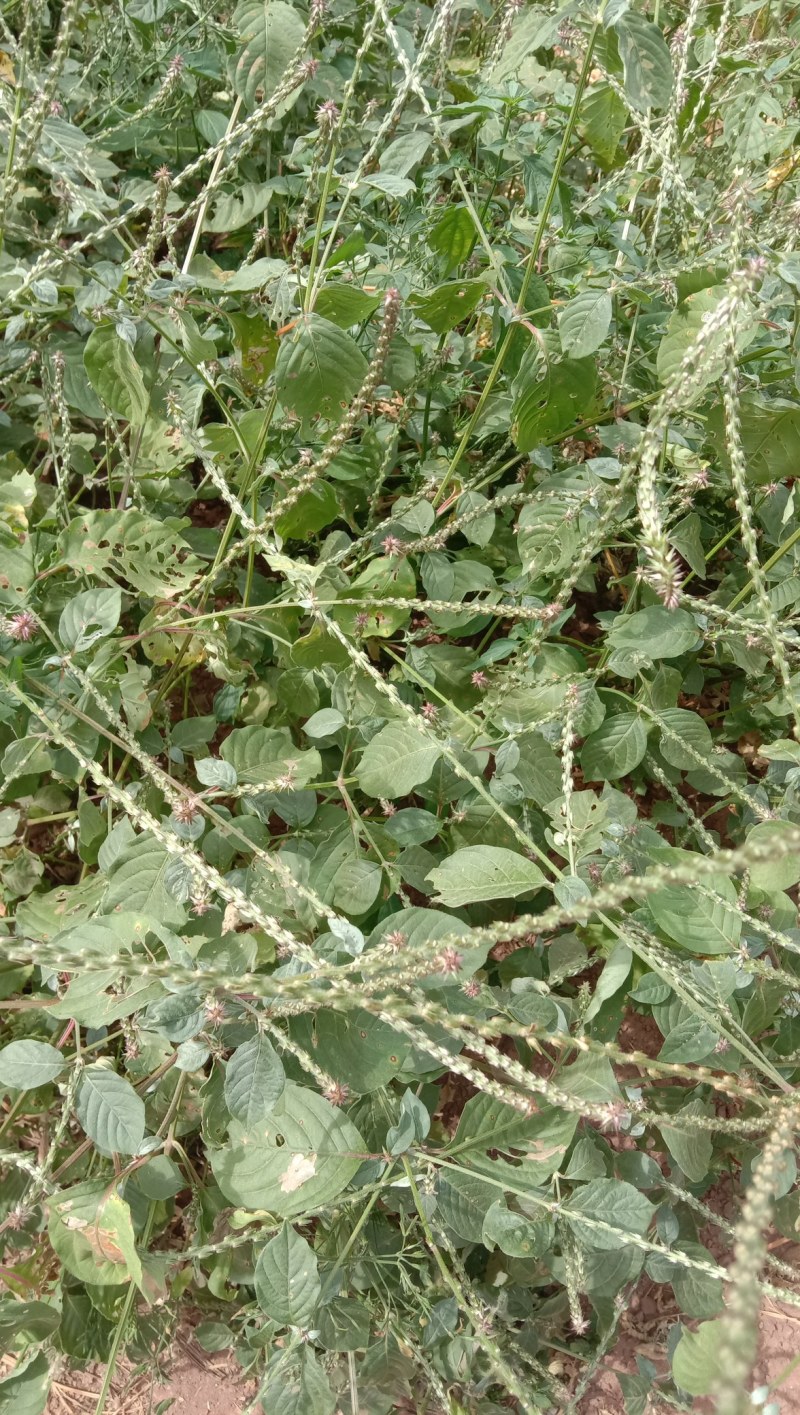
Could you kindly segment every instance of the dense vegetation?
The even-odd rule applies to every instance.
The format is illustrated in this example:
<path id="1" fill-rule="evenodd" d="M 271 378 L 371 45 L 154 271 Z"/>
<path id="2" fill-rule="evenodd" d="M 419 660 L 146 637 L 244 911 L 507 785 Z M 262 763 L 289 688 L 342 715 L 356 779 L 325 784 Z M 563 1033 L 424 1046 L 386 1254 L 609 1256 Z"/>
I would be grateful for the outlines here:
<path id="1" fill-rule="evenodd" d="M 780 1406 L 780 1388 L 752 1390 L 762 1293 L 800 1306 L 794 1270 L 765 1234 L 797 1239 L 800 939 L 794 890 L 800 879 L 800 500 L 798 111 L 800 11 L 786 1 L 527 3 L 243 0 L 225 14 L 201 0 L 8 0 L 0 28 L 2 407 L 0 414 L 0 580 L 2 1261 L 0 1410 L 39 1415 L 56 1371 L 90 1361 L 105 1368 L 101 1412 L 120 1356 L 153 1368 L 187 1319 L 208 1351 L 232 1347 L 269 1415 L 580 1411 L 601 1364 L 618 1368 L 627 1415 L 712 1400 L 720 1415 Z M 662 1316 L 637 1363 L 632 1295 L 651 1294 Z"/>

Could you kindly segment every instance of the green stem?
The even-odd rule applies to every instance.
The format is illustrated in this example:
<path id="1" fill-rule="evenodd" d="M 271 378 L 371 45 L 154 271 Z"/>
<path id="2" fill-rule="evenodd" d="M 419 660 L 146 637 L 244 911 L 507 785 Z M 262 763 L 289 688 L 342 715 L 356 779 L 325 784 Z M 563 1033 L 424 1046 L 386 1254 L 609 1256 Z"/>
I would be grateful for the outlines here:
<path id="1" fill-rule="evenodd" d="M 137 1290 L 131 1278 L 117 1325 L 105 1371 L 102 1385 L 94 1415 L 103 1415 L 122 1346 L 128 1322 Z M 142 1237 L 142 1246 L 146 1247 L 150 1237 L 156 1211 L 156 1205 L 154 1201 L 149 1205 L 147 1217 Z"/>
<path id="2" fill-rule="evenodd" d="M 584 92 L 591 72 L 593 52 L 606 1 L 604 0 L 590 33 L 581 71 L 559 151 L 527 261 L 520 291 L 515 310 L 517 316 L 524 314 L 526 297 L 536 270 L 548 222 L 570 146 Z M 517 327 L 517 321 L 512 319 L 508 325 L 475 408 L 436 494 L 434 505 L 440 504 L 446 489 L 458 469 L 507 358 Z"/>

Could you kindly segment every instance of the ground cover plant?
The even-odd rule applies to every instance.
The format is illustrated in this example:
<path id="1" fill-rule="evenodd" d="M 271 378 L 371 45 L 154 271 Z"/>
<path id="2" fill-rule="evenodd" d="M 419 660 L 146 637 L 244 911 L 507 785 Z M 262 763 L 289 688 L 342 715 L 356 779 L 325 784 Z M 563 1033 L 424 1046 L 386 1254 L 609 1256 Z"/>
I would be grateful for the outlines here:
<path id="1" fill-rule="evenodd" d="M 232 1349 L 263 1409 L 281 1414 L 585 1411 L 600 1367 L 619 1368 L 619 1409 L 780 1410 L 782 1377 L 754 1389 L 761 1298 L 800 1306 L 792 1253 L 800 1219 L 795 1153 L 800 1065 L 800 755 L 798 294 L 798 9 L 782 0 L 548 6 L 468 0 L 420 4 L 242 0 L 230 11 L 195 0 L 10 0 L 0 26 L 2 409 L 0 416 L 1 1263 L 2 1411 L 42 1412 L 53 1374 L 91 1361 L 103 1368 L 102 1412 L 119 1359 L 153 1370 L 187 1319 L 206 1351 Z M 644 1338 L 629 1310 L 644 1295 L 661 1315 Z"/>

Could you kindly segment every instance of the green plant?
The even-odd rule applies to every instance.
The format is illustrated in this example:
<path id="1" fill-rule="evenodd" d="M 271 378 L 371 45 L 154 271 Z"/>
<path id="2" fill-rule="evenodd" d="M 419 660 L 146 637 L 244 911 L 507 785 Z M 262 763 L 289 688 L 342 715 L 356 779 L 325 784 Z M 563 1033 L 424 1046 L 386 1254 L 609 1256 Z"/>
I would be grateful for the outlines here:
<path id="1" fill-rule="evenodd" d="M 208 1349 L 232 1346 L 269 1412 L 575 1410 L 614 1351 L 627 1301 L 643 1283 L 662 1292 L 661 1359 L 619 1378 L 629 1415 L 713 1396 L 726 1413 L 749 1408 L 760 1295 L 798 1305 L 795 1271 L 764 1243 L 767 1225 L 797 1236 L 794 1088 L 800 1073 L 798 495 L 798 9 L 789 3 L 539 5 L 240 2 L 230 15 L 188 0 L 122 0 L 115 5 L 7 6 L 0 73 L 4 410 L 0 418 L 0 818 L 3 1237 L 0 1404 L 38 1415 L 58 1359 L 104 1365 L 103 1410 L 120 1353 L 153 1367 L 191 1302 Z M 721 1189 L 743 1196 L 737 1225 L 722 1215 Z"/>

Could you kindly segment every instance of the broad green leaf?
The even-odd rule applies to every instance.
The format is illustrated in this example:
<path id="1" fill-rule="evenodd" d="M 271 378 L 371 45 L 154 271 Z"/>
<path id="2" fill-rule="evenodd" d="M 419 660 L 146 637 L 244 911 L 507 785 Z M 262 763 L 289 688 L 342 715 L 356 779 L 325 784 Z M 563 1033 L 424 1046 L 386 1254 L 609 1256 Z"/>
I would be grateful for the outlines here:
<path id="1" fill-rule="evenodd" d="M 44 1351 L 18 1359 L 15 1369 L 0 1378 L 0 1415 L 43 1415 L 47 1404 L 51 1381 L 50 1363 Z"/>
<path id="2" fill-rule="evenodd" d="M 268 1375 L 260 1393 L 262 1407 L 273 1415 L 333 1415 L 339 1404 L 332 1390 L 327 1376 L 311 1348 L 306 1345 L 290 1363 L 283 1361 L 276 1362 L 274 1371 Z"/>
<path id="3" fill-rule="evenodd" d="M 0 1050 L 0 1086 L 21 1090 L 33 1089 L 53 1081 L 65 1069 L 66 1059 L 57 1048 L 49 1044 L 31 1039 L 21 1039 L 9 1043 Z"/>
<path id="4" fill-rule="evenodd" d="M 748 480 L 758 485 L 780 481 L 793 475 L 800 458 L 800 408 L 795 401 L 784 399 L 768 400 L 755 393 L 744 393 L 741 399 L 740 409 L 742 442 L 746 460 Z M 724 465 L 729 465 L 725 441 L 724 411 L 720 400 L 710 411 L 706 432 L 708 443 L 716 448 Z"/>
<path id="5" fill-rule="evenodd" d="M 581 767 L 586 781 L 607 780 L 616 780 L 632 771 L 644 758 L 647 748 L 647 731 L 639 713 L 621 713 L 611 717 L 607 717 L 601 726 L 586 739 L 580 754 Z"/>
<path id="6" fill-rule="evenodd" d="M 677 378 L 683 360 L 689 349 L 703 335 L 707 320 L 717 309 L 728 293 L 727 286 L 720 285 L 699 291 L 687 297 L 671 314 L 659 346 L 657 358 L 657 370 L 662 383 L 668 384 Z M 708 384 L 717 380 L 723 372 L 728 329 L 725 321 L 720 329 L 710 337 L 706 335 L 700 367 L 694 370 L 689 387 L 693 401 Z M 737 350 L 742 351 L 753 339 L 756 329 L 753 318 L 737 321 Z"/>
<path id="7" fill-rule="evenodd" d="M 686 610 L 669 610 L 657 604 L 631 614 L 618 615 L 611 628 L 608 638 L 614 649 L 640 653 L 651 661 L 680 656 L 698 643 L 699 632 L 692 616 Z"/>
<path id="8" fill-rule="evenodd" d="M 750 883 L 755 888 L 769 891 L 788 890 L 800 881 L 800 853 L 795 846 L 790 846 L 789 842 L 793 829 L 789 822 L 775 820 L 758 822 L 748 834 L 748 843 L 762 847 L 771 843 L 775 845 L 774 853 L 767 858 L 754 862 L 750 868 Z"/>
<path id="9" fill-rule="evenodd" d="M 674 77 L 669 49 L 661 31 L 656 25 L 637 12 L 632 10 L 626 12 L 615 25 L 620 56 L 623 62 L 625 94 L 632 107 L 642 113 L 650 108 L 663 109 L 669 105 L 674 84 Z"/>
<path id="10" fill-rule="evenodd" d="M 484 280 L 453 281 L 439 286 L 427 295 L 413 295 L 409 301 L 409 306 L 435 333 L 446 333 L 467 318 L 477 306 L 486 291 Z"/>
<path id="11" fill-rule="evenodd" d="M 552 1241 L 552 1222 L 548 1219 L 534 1221 L 517 1212 L 510 1211 L 503 1200 L 497 1199 L 490 1207 L 485 1214 L 481 1242 L 491 1251 L 495 1245 L 505 1254 L 512 1257 L 529 1258 L 544 1255 Z"/>
<path id="12" fill-rule="evenodd" d="M 595 352 L 603 342 L 610 327 L 612 311 L 611 294 L 606 290 L 585 290 L 570 300 L 559 316 L 559 332 L 563 354 L 573 359 L 581 359 Z"/>
<path id="13" fill-rule="evenodd" d="M 144 1102 L 127 1079 L 102 1065 L 95 1064 L 86 1067 L 82 1072 L 75 1101 L 75 1111 L 81 1126 L 100 1152 L 108 1156 L 115 1153 L 133 1155 L 138 1154 L 145 1132 L 145 1109 Z"/>
<path id="14" fill-rule="evenodd" d="M 672 1157 L 689 1180 L 694 1183 L 700 1183 L 708 1175 L 713 1149 L 712 1134 L 706 1130 L 674 1127 L 661 1123 L 660 1129 Z M 694 1100 L 689 1102 L 676 1112 L 676 1118 L 688 1117 L 690 1122 L 693 1116 L 705 1116 L 709 1113 L 701 1100 Z"/>
<path id="15" fill-rule="evenodd" d="M 340 1352 L 349 1352 L 364 1349 L 369 1345 L 370 1325 L 370 1315 L 369 1310 L 364 1303 L 355 1298 L 339 1297 L 321 1307 L 318 1316 L 319 1341 L 325 1350 Z"/>
<path id="16" fill-rule="evenodd" d="M 59 638 L 65 647 L 76 652 L 82 652 L 115 630 L 119 622 L 121 611 L 121 594 L 118 588 L 108 589 L 92 589 L 75 596 L 63 610 L 59 622 Z"/>
<path id="17" fill-rule="evenodd" d="M 69 523 L 59 539 L 59 561 L 65 568 L 85 570 L 88 575 L 101 576 L 105 573 L 125 581 L 134 590 L 163 600 L 183 592 L 193 580 L 201 564 L 180 532 L 189 522 L 175 518 L 160 520 L 132 508 L 124 511 L 85 511 Z"/>
<path id="18" fill-rule="evenodd" d="M 437 901 L 448 907 L 456 907 L 481 901 L 514 898 L 532 893 L 546 882 L 539 867 L 525 856 L 504 848 L 488 846 L 472 846 L 458 850 L 430 873 L 429 878 L 437 892 Z"/>
<path id="19" fill-rule="evenodd" d="M 137 426 L 144 424 L 148 412 L 149 398 L 141 370 L 128 343 L 120 335 L 114 325 L 106 324 L 94 329 L 87 340 L 84 351 L 84 364 L 90 383 L 104 404 L 116 415 Z"/>
<path id="20" fill-rule="evenodd" d="M 165 883 L 168 869 L 175 857 L 150 835 L 141 835 L 125 848 L 109 868 L 109 884 L 102 903 L 103 914 L 111 914 L 118 910 L 137 911 L 170 927 L 178 926 L 184 922 L 185 912 L 168 891 Z"/>
<path id="21" fill-rule="evenodd" d="M 739 940 L 742 928 L 742 916 L 736 905 L 736 888 L 727 878 L 715 876 L 704 880 L 705 887 L 721 897 L 717 901 L 689 885 L 665 886 L 649 896 L 647 902 L 648 908 L 657 926 L 680 946 L 693 953 L 710 955 L 731 952 Z"/>
<path id="22" fill-rule="evenodd" d="M 440 755 L 438 745 L 407 721 L 392 721 L 380 730 L 368 743 L 362 755 L 358 770 L 358 781 L 361 790 L 371 797 L 394 799 L 408 795 L 417 787 L 428 780 Z"/>
<path id="23" fill-rule="evenodd" d="M 279 351 L 275 371 L 277 393 L 282 405 L 306 421 L 319 415 L 330 421 L 340 421 L 348 403 L 363 383 L 367 368 L 367 360 L 351 336 L 330 321 L 316 314 L 302 316 L 296 330 L 285 336 Z"/>
<path id="24" fill-rule="evenodd" d="M 48 1234 L 50 1243 L 68 1271 L 83 1282 L 102 1287 L 124 1283 L 132 1279 L 138 1286 L 142 1279 L 141 1263 L 136 1252 L 130 1209 L 106 1179 L 84 1183 L 59 1192 L 48 1200 Z"/>
<path id="25" fill-rule="evenodd" d="M 285 777 L 293 789 L 302 789 L 319 775 L 321 764 L 319 752 L 315 749 L 297 749 L 287 728 L 270 729 L 259 725 L 235 729 L 227 736 L 220 749 L 222 758 L 234 768 L 238 784 L 271 785 Z"/>
<path id="26" fill-rule="evenodd" d="M 558 439 L 587 411 L 594 397 L 596 378 L 595 365 L 593 359 L 563 359 L 556 363 L 551 360 L 545 363 L 539 358 L 538 349 L 534 348 L 524 360 L 515 384 L 516 397 L 514 401 L 512 434 L 519 452 L 528 452 L 543 443 Z"/>
<path id="27" fill-rule="evenodd" d="M 355 286 L 342 284 L 331 283 L 324 286 L 316 297 L 315 310 L 319 315 L 343 329 L 348 329 L 368 319 L 380 304 L 380 295 L 367 293 Z"/>
<path id="28" fill-rule="evenodd" d="M 294 55 L 302 43 L 304 32 L 303 20 L 297 10 L 280 0 L 241 0 L 234 13 L 234 24 L 242 39 L 242 48 L 231 62 L 232 81 L 235 91 L 251 108 L 272 95 L 286 72 Z"/>
<path id="29" fill-rule="evenodd" d="M 626 1235 L 644 1236 L 655 1213 L 655 1206 L 635 1188 L 626 1182 L 612 1179 L 595 1179 L 575 1190 L 564 1206 L 564 1214 L 581 1244 L 603 1250 L 614 1249 L 624 1244 Z M 598 1222 L 613 1227 L 614 1232 L 595 1226 Z"/>
<path id="30" fill-rule="evenodd" d="M 608 82 L 598 82 L 589 87 L 582 102 L 579 125 L 581 131 L 601 166 L 606 169 L 614 165 L 628 118 L 628 112 L 622 100 Z"/>
<path id="31" fill-rule="evenodd" d="M 450 204 L 445 209 L 428 234 L 426 244 L 439 256 L 441 273 L 448 274 L 459 266 L 469 255 L 473 248 L 477 234 L 471 214 L 466 207 Z"/>
<path id="32" fill-rule="evenodd" d="M 259 1307 L 269 1317 L 282 1325 L 309 1327 L 316 1308 L 321 1290 L 316 1257 L 308 1242 L 298 1234 L 290 1224 L 284 1224 L 280 1231 L 260 1252 L 255 1270 L 255 1290 Z"/>
<path id="33" fill-rule="evenodd" d="M 437 1187 L 437 1216 L 465 1242 L 481 1243 L 486 1214 L 499 1195 L 495 1186 L 467 1171 L 443 1170 L 439 1172 Z"/>
<path id="34" fill-rule="evenodd" d="M 677 1385 L 690 1396 L 708 1395 L 713 1389 L 720 1372 L 719 1357 L 724 1327 L 720 1320 L 701 1323 L 696 1331 L 684 1330 L 674 1350 L 672 1361 L 672 1376 Z"/>
<path id="35" fill-rule="evenodd" d="M 660 750 L 665 759 L 673 765 L 686 770 L 696 769 L 698 765 L 695 754 L 705 757 L 710 756 L 713 749 L 713 740 L 708 727 L 699 714 L 680 708 L 664 708 L 659 711 L 658 722 L 661 728 Z M 691 756 L 686 746 L 694 750 Z"/>
<path id="36" fill-rule="evenodd" d="M 221 1149 L 211 1150 L 211 1162 L 218 1184 L 228 1199 L 249 1209 L 266 1209 L 284 1218 L 312 1212 L 338 1196 L 350 1181 L 364 1158 L 365 1147 L 361 1136 L 344 1114 L 315 1092 L 288 1082 L 279 1103 L 255 1129 L 247 1131 L 237 1120 L 231 1123 L 229 1142 Z"/>
<path id="37" fill-rule="evenodd" d="M 267 1037 L 260 1033 L 237 1048 L 227 1062 L 224 1087 L 225 1103 L 232 1118 L 240 1122 L 246 1130 L 253 1129 L 272 1111 L 282 1095 L 285 1085 L 284 1069 L 277 1052 Z"/>
<path id="38" fill-rule="evenodd" d="M 467 1102 L 463 1109 L 452 1146 L 454 1153 L 467 1156 L 472 1166 L 483 1151 L 494 1150 L 504 1153 L 515 1152 L 524 1157 L 526 1176 L 538 1184 L 547 1180 L 558 1168 L 574 1136 L 578 1122 L 577 1114 L 544 1104 L 535 1114 L 527 1115 L 485 1093 L 478 1093 Z"/>

